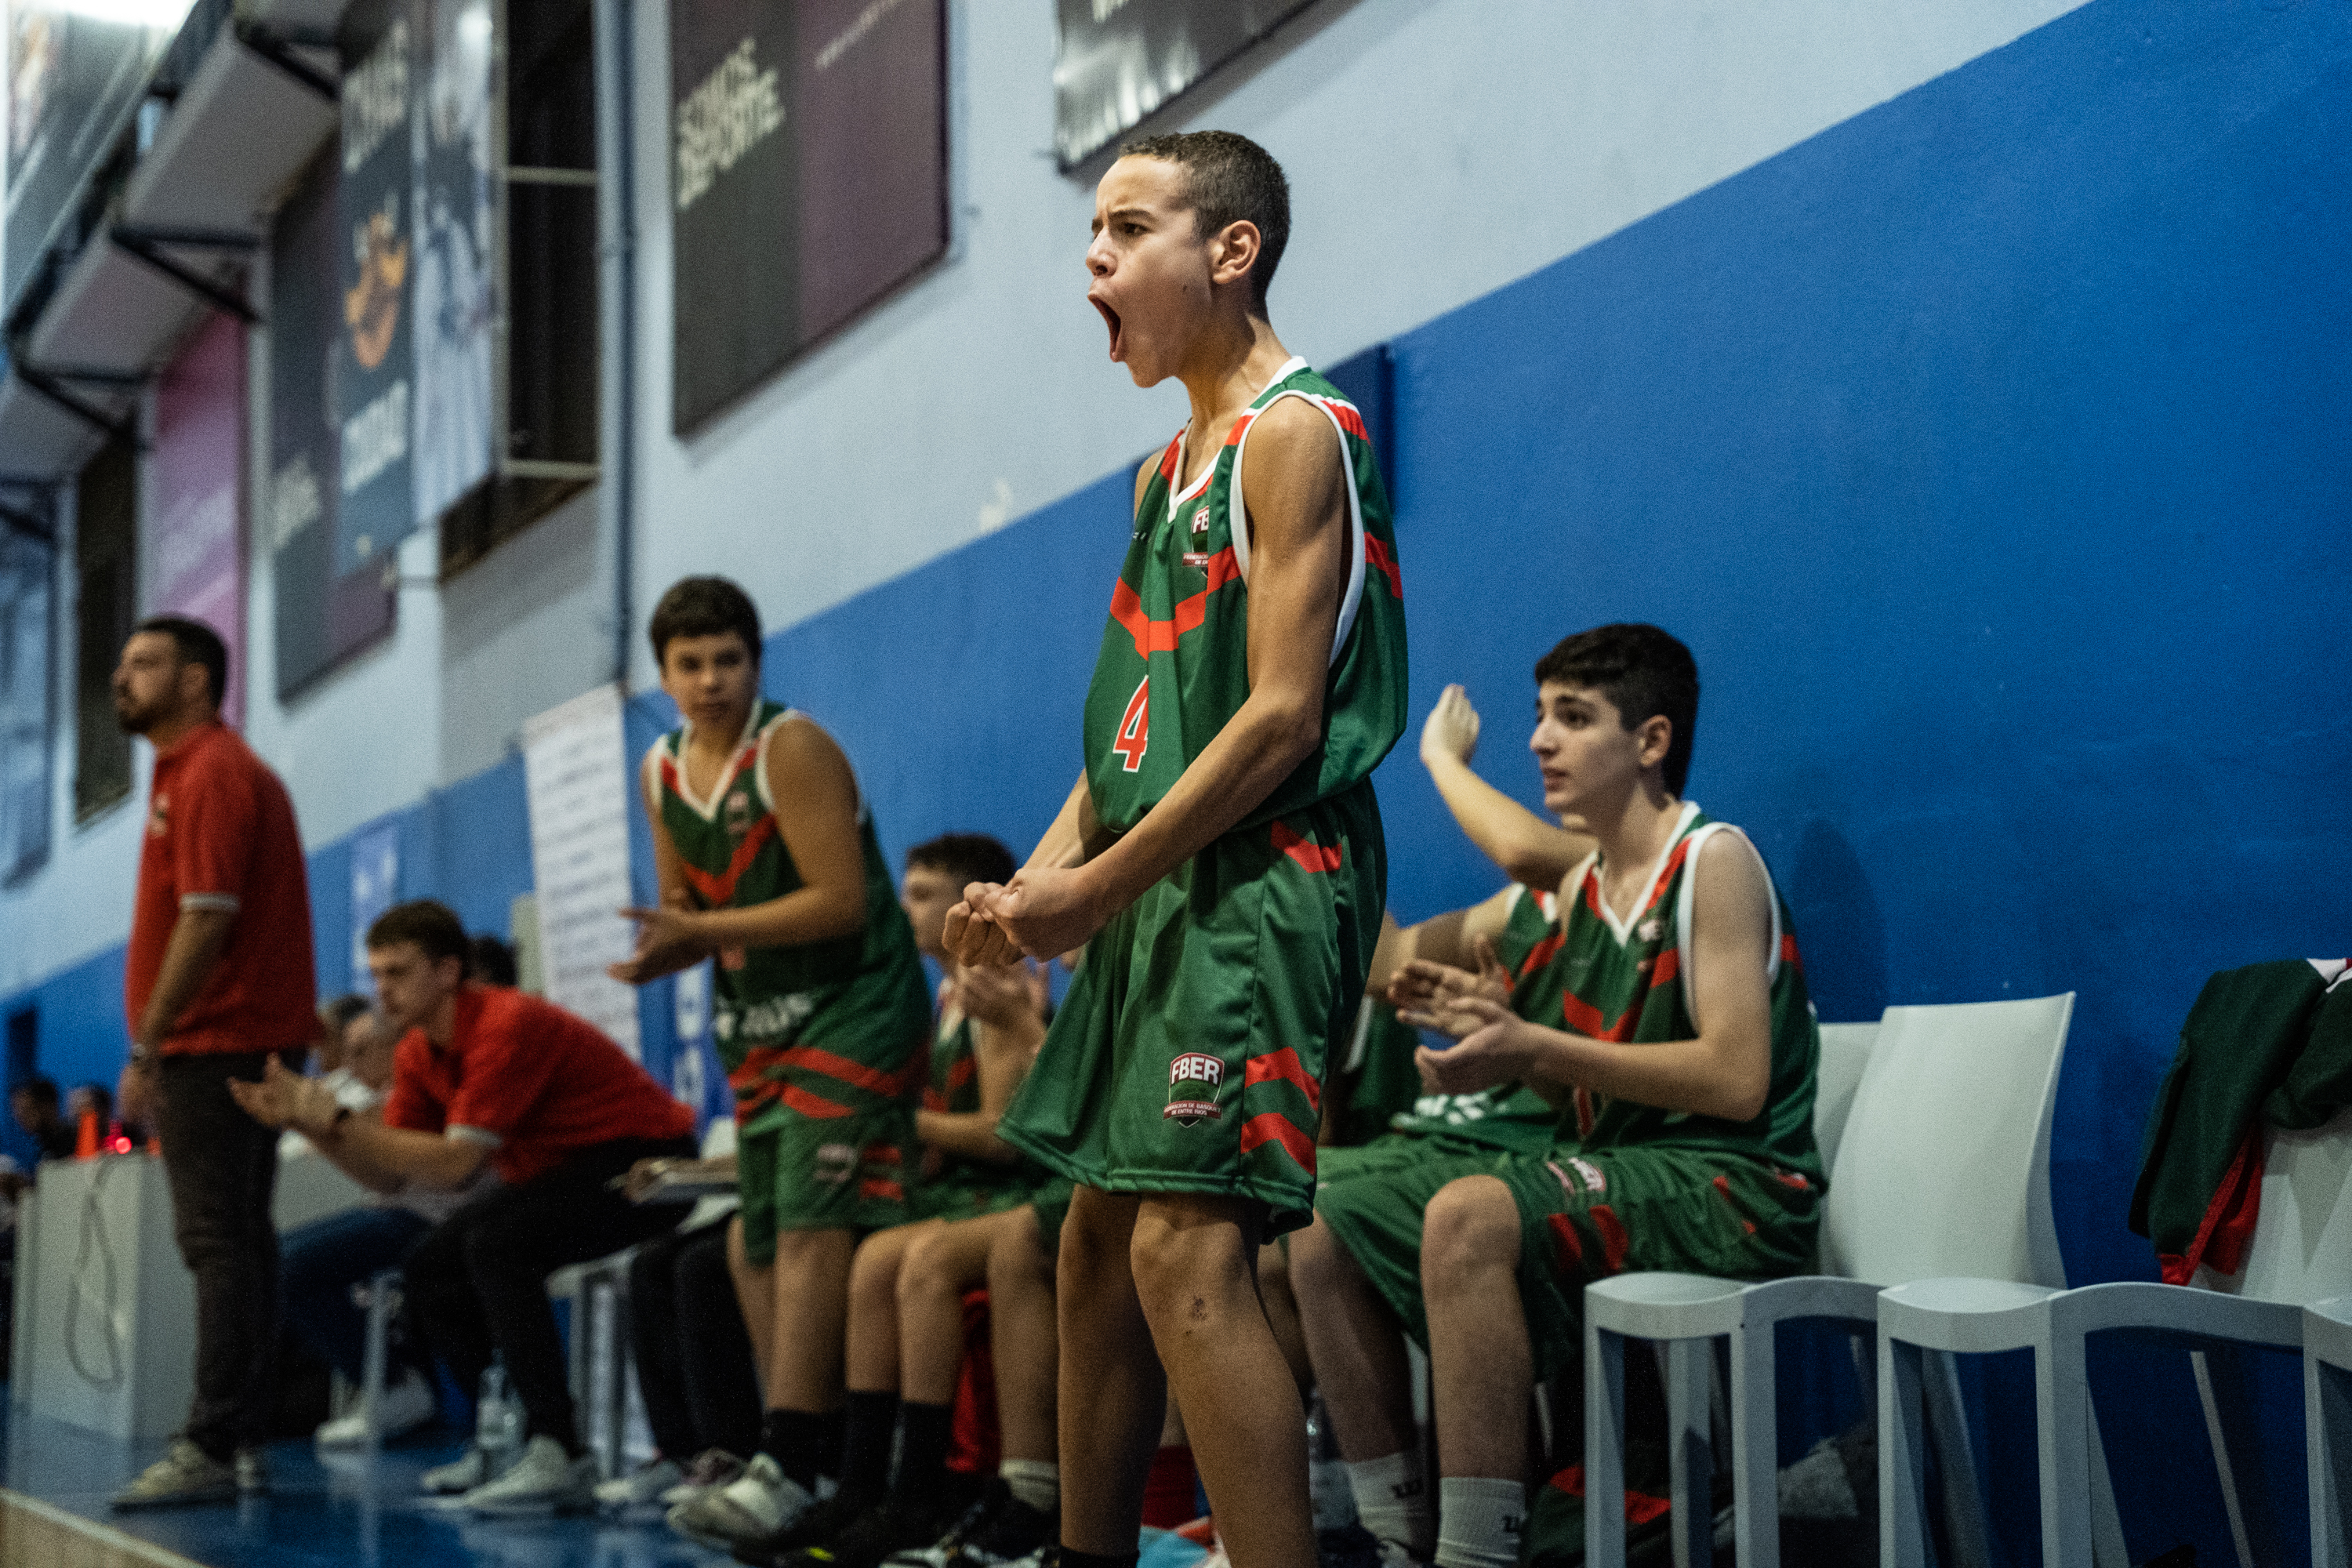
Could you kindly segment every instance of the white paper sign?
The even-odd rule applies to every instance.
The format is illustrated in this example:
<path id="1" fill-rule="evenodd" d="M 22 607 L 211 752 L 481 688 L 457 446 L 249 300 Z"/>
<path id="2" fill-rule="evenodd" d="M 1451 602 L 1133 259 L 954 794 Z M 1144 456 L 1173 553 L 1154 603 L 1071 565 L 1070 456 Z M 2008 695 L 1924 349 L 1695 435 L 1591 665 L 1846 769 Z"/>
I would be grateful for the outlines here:
<path id="1" fill-rule="evenodd" d="M 619 688 L 605 685 L 525 721 L 524 752 L 538 921 L 547 998 L 594 1023 L 636 1059 L 641 1054 L 635 989 L 605 974 L 605 966 L 631 955 L 634 930 L 614 911 L 632 903 L 627 824 L 628 775 Z"/>

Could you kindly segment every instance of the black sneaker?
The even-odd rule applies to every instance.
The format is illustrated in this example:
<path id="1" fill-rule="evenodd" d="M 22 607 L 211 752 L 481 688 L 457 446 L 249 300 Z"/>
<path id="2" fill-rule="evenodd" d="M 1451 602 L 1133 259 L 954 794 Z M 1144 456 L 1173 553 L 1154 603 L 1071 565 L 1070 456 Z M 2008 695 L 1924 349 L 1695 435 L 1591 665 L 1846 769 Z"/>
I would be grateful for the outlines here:
<path id="1" fill-rule="evenodd" d="M 1013 1496 L 1008 1489 L 999 1508 L 961 1544 L 942 1568 L 997 1568 L 1035 1557 L 1057 1540 L 1058 1512 L 1041 1510 Z"/>
<path id="2" fill-rule="evenodd" d="M 885 1568 L 945 1568 L 966 1542 L 986 1528 L 996 1512 L 1012 1498 L 1008 1485 L 999 1477 L 990 1479 L 979 1498 L 947 1531 L 933 1542 L 893 1553 L 886 1562 Z"/>
<path id="3" fill-rule="evenodd" d="M 772 1535 L 753 1541 L 737 1542 L 730 1548 L 735 1560 L 752 1568 L 774 1568 L 806 1549 L 829 1542 L 876 1506 L 877 1500 L 873 1493 L 854 1494 L 837 1492 L 809 1508 L 792 1523 Z"/>
<path id="4" fill-rule="evenodd" d="M 936 1541 L 953 1521 L 952 1500 L 914 1499 L 895 1493 L 872 1507 L 828 1540 L 793 1553 L 783 1561 L 792 1568 L 878 1568 L 893 1553 Z"/>

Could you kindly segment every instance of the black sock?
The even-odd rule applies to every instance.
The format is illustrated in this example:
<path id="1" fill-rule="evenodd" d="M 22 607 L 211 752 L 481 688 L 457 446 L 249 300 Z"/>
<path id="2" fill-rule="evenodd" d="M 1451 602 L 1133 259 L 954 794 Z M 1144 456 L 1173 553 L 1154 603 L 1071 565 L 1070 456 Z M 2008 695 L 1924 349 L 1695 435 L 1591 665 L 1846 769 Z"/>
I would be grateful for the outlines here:
<path id="1" fill-rule="evenodd" d="M 896 1394 L 852 1391 L 846 1394 L 842 1443 L 842 1458 L 838 1475 L 840 1492 L 856 1497 L 879 1497 L 888 1487 L 890 1453 L 900 1404 Z"/>
<path id="2" fill-rule="evenodd" d="M 829 1468 L 827 1462 L 838 1454 L 839 1415 L 786 1409 L 770 1409 L 763 1418 L 759 1449 L 774 1460 L 788 1479 L 813 1492 L 817 1477 Z"/>
<path id="3" fill-rule="evenodd" d="M 896 1489 L 900 1495 L 929 1500 L 938 1499 L 946 1481 L 946 1457 L 951 1435 L 953 1406 L 908 1402 L 901 1405 L 903 1428 Z"/>

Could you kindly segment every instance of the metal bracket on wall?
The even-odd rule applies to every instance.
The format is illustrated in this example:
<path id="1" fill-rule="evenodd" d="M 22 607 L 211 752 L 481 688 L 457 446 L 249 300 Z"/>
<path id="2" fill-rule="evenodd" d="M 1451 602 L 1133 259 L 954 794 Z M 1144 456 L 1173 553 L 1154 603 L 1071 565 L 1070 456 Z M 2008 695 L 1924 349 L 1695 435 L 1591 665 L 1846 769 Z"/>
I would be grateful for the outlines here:
<path id="1" fill-rule="evenodd" d="M 236 38 L 243 46 L 292 79 L 332 103 L 340 103 L 339 83 L 301 59 L 295 52 L 297 46 L 333 48 L 332 38 L 317 39 L 279 33 L 249 21 L 236 24 Z"/>
<path id="2" fill-rule="evenodd" d="M 229 289 L 165 253 L 164 246 L 249 253 L 257 248 L 258 239 L 244 235 L 139 229 L 119 225 L 109 231 L 112 244 L 210 303 L 250 324 L 260 324 L 262 318 L 239 292 Z"/>
<path id="3" fill-rule="evenodd" d="M 14 366 L 16 375 L 31 391 L 106 436 L 119 437 L 145 451 L 148 445 L 139 435 L 133 420 L 128 416 L 113 416 L 67 387 L 58 374 L 38 366 L 20 362 Z"/>

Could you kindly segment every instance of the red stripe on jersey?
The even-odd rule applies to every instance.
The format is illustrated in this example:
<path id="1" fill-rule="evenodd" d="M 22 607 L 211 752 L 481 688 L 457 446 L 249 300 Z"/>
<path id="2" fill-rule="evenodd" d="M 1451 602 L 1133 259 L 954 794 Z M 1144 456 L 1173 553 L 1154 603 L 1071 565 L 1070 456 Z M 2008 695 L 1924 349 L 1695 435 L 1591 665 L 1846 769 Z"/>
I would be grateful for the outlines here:
<path id="1" fill-rule="evenodd" d="M 1367 564 L 1381 573 L 1388 581 L 1393 596 L 1401 601 L 1403 597 L 1400 567 L 1394 555 L 1386 543 L 1367 531 L 1363 537 Z"/>
<path id="2" fill-rule="evenodd" d="M 1296 833 L 1278 820 L 1271 826 L 1271 840 L 1274 847 L 1311 873 L 1337 872 L 1343 864 L 1344 845 L 1319 846 Z"/>
<path id="3" fill-rule="evenodd" d="M 1235 447 L 1241 443 L 1246 431 L 1263 410 L 1245 412 L 1235 420 L 1223 444 L 1228 447 Z"/>
<path id="4" fill-rule="evenodd" d="M 1801 973 L 1803 967 L 1796 942 L 1792 934 L 1783 932 L 1780 942 L 1780 961 Z"/>
<path id="5" fill-rule="evenodd" d="M 1147 658 L 1155 652 L 1174 651 L 1181 636 L 1198 627 L 1204 621 L 1208 597 L 1241 576 L 1234 551 L 1229 547 L 1212 556 L 1205 565 L 1207 583 L 1203 589 L 1177 604 L 1171 620 L 1152 620 L 1143 609 L 1139 595 L 1122 579 L 1115 587 L 1110 613 L 1112 619 L 1125 628 L 1133 639 L 1139 655 Z"/>
<path id="6" fill-rule="evenodd" d="M 976 1059 L 969 1055 L 960 1058 L 950 1067 L 946 1092 L 952 1094 L 970 1085 L 975 1079 L 977 1068 Z"/>
<path id="7" fill-rule="evenodd" d="M 1604 916 L 1600 896 L 1599 870 L 1597 866 L 1589 871 L 1581 888 L 1583 900 L 1588 910 L 1596 916 Z"/>
<path id="8" fill-rule="evenodd" d="M 807 1091 L 795 1085 L 785 1085 L 780 1097 L 783 1104 L 802 1115 L 815 1120 L 830 1120 L 848 1117 L 854 1113 L 852 1109 Z"/>
<path id="9" fill-rule="evenodd" d="M 874 1178 L 861 1178 L 858 1190 L 860 1197 L 880 1199 L 895 1202 L 904 1202 L 905 1194 L 902 1184 L 897 1181 Z"/>
<path id="10" fill-rule="evenodd" d="M 1183 437 L 1181 431 L 1171 442 L 1165 451 L 1159 466 L 1159 472 L 1163 481 L 1172 486 L 1178 474 L 1180 456 Z"/>
<path id="11" fill-rule="evenodd" d="M 1555 957 L 1564 943 L 1565 931 L 1554 931 L 1532 947 L 1517 972 L 1517 978 L 1524 978 L 1539 971 Z"/>
<path id="12" fill-rule="evenodd" d="M 724 873 L 714 874 L 688 864 L 681 864 L 681 871 L 697 894 L 702 898 L 707 907 L 723 907 L 730 902 L 738 881 L 776 832 L 776 823 L 772 815 L 763 814 L 755 821 L 735 850 Z"/>
<path id="13" fill-rule="evenodd" d="M 904 1093 L 917 1065 L 911 1063 L 893 1074 L 861 1064 L 813 1045 L 797 1045 L 782 1053 L 781 1062 L 788 1068 L 817 1073 L 884 1098 L 894 1099 Z"/>
<path id="14" fill-rule="evenodd" d="M 1580 1274 L 1582 1269 L 1583 1248 L 1580 1238 L 1568 1216 L 1557 1214 L 1548 1216 L 1548 1224 L 1554 1236 L 1559 1259 L 1559 1271 L 1568 1274 Z"/>
<path id="15" fill-rule="evenodd" d="M 1323 405 L 1333 416 L 1342 428 L 1360 440 L 1369 440 L 1368 430 L 1360 414 L 1353 405 L 1337 399 L 1321 399 Z"/>
<path id="16" fill-rule="evenodd" d="M 1625 1227 L 1610 1205 L 1592 1205 L 1588 1212 L 1602 1245 L 1604 1268 L 1610 1275 L 1622 1271 L 1627 1255 L 1629 1240 Z"/>
<path id="17" fill-rule="evenodd" d="M 935 1088 L 926 1086 L 922 1095 L 922 1109 L 932 1113 L 945 1113 L 950 1109 L 947 1096 Z"/>
<path id="18" fill-rule="evenodd" d="M 1306 1071 L 1294 1047 L 1286 1047 L 1268 1055 L 1252 1058 L 1245 1065 L 1244 1088 L 1276 1081 L 1289 1082 L 1304 1095 L 1310 1108 L 1319 1110 L 1320 1087 Z"/>
<path id="19" fill-rule="evenodd" d="M 1316 1171 L 1316 1150 L 1312 1139 L 1287 1118 L 1277 1112 L 1264 1112 L 1250 1118 L 1242 1127 L 1239 1142 L 1240 1152 L 1245 1154 L 1268 1142 L 1279 1142 L 1293 1160 L 1310 1174 Z"/>
<path id="20" fill-rule="evenodd" d="M 1644 913 L 1657 906 L 1671 885 L 1687 856 L 1692 839 L 1686 836 L 1675 847 L 1654 883 L 1649 901 L 1644 907 Z"/>
<path id="21" fill-rule="evenodd" d="M 1655 989 L 1671 984 L 1679 973 L 1679 949 L 1667 947 L 1659 956 L 1654 964 L 1651 978 L 1651 988 Z"/>
<path id="22" fill-rule="evenodd" d="M 1638 1022 L 1640 1006 L 1632 1003 L 1613 1024 L 1606 1021 L 1596 1006 L 1570 992 L 1562 1000 L 1562 1017 L 1571 1030 L 1593 1039 L 1620 1043 L 1629 1040 Z"/>

